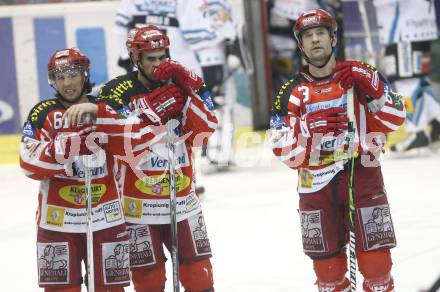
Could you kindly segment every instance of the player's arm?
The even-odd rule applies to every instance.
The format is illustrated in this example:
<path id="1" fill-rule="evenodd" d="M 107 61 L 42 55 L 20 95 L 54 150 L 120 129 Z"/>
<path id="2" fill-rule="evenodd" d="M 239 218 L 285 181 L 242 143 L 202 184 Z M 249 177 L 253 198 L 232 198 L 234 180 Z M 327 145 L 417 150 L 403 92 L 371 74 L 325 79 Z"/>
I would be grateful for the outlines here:
<path id="1" fill-rule="evenodd" d="M 51 152 L 51 146 L 54 146 L 53 141 L 51 138 L 51 122 L 42 117 L 30 114 L 28 119 L 24 124 L 22 132 L 22 136 L 20 146 L 20 166 L 25 174 L 27 176 L 33 179 L 40 180 L 46 179 L 56 175 L 66 175 L 65 165 L 58 162 L 55 157 L 54 148 Z"/>
<path id="2" fill-rule="evenodd" d="M 298 87 L 299 80 L 289 80 L 281 89 L 276 97 L 273 105 L 270 126 L 272 133 L 271 140 L 272 150 L 276 157 L 291 168 L 295 169 L 307 165 L 313 143 L 318 143 L 323 136 L 327 134 L 338 135 L 347 129 L 348 120 L 345 108 L 333 108 L 317 110 L 309 113 L 301 114 L 300 108 L 303 101 L 303 91 L 298 89 L 305 86 Z"/>
<path id="3" fill-rule="evenodd" d="M 339 82 L 343 88 L 348 89 L 354 86 L 355 95 L 360 104 L 368 109 L 366 117 L 369 132 L 378 132 L 387 133 L 396 130 L 405 121 L 406 113 L 402 97 L 398 94 L 392 91 L 386 79 L 375 68 L 368 64 L 356 61 L 345 61 L 337 64 L 334 69 L 335 75 L 335 82 Z"/>
<path id="4" fill-rule="evenodd" d="M 199 147 L 207 143 L 208 139 L 217 127 L 218 122 L 213 110 L 214 110 L 214 106 L 212 102 L 211 97 L 208 91 L 201 92 L 202 95 L 195 93 L 189 96 L 187 101 L 183 109 L 182 128 L 184 134 L 188 135 L 186 142 L 195 147 Z"/>

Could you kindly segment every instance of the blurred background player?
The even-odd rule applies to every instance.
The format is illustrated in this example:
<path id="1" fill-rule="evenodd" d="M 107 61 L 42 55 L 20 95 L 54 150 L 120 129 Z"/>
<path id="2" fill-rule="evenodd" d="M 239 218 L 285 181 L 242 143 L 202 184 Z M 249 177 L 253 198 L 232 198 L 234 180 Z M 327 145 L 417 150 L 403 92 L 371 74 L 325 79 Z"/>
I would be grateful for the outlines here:
<path id="1" fill-rule="evenodd" d="M 195 177 L 192 148 L 202 146 L 215 129 L 217 121 L 213 112 L 213 104 L 207 91 L 197 94 L 203 85 L 202 79 L 192 72 L 170 58 L 169 52 L 170 40 L 157 26 L 150 25 L 130 30 L 126 43 L 130 58 L 137 70 L 117 77 L 107 82 L 100 90 L 100 101 L 105 102 L 123 115 L 139 109 L 145 109 L 151 112 L 145 121 L 145 126 L 163 127 L 171 118 L 179 121 L 174 133 L 182 140 L 176 144 L 177 209 L 180 274 L 180 280 L 186 291 L 214 291 L 212 266 L 210 261 L 211 251 L 199 199 L 195 192 Z M 124 204 L 124 211 L 130 235 L 132 280 L 136 291 L 164 291 L 166 281 L 164 244 L 170 251 L 171 239 L 169 199 L 169 179 L 167 149 L 164 143 L 156 143 L 133 165 L 122 165 L 121 182 Z M 124 137 L 125 131 L 108 133 Z"/>
<path id="2" fill-rule="evenodd" d="M 361 156 L 354 159 L 356 246 L 356 255 L 360 271 L 364 278 L 363 291 L 370 292 L 377 291 L 392 292 L 394 288 L 391 272 L 392 262 L 389 249 L 396 245 L 395 235 L 380 167 L 377 156 L 381 154 L 381 147 L 376 144 L 383 134 L 395 130 L 405 121 L 405 110 L 399 95 L 390 91 L 388 85 L 376 70 L 367 64 L 356 61 L 336 62 L 334 51 L 337 41 L 337 23 L 329 13 L 321 9 L 315 9 L 304 13 L 296 20 L 293 30 L 303 57 L 308 64 L 281 88 L 274 101 L 271 122 L 273 133 L 273 152 L 280 160 L 293 169 L 298 169 L 299 210 L 302 230 L 303 250 L 313 261 L 319 291 L 349 291 L 350 282 L 346 276 L 347 268 L 346 246 L 348 242 L 348 212 L 349 208 L 348 191 L 348 162 L 341 153 L 347 152 L 347 90 L 353 87 L 356 132 L 354 139 L 355 151 Z"/>
<path id="3" fill-rule="evenodd" d="M 202 171 L 207 173 L 212 171 L 223 170 L 227 170 L 231 163 L 233 152 L 234 121 L 233 116 L 233 107 L 236 102 L 237 94 L 235 85 L 234 72 L 240 65 L 240 60 L 238 60 L 237 52 L 233 51 L 234 44 L 237 40 L 237 25 L 233 18 L 232 9 L 227 0 L 207 0 L 210 23 L 215 33 L 216 43 L 212 46 L 204 47 L 197 50 L 198 59 L 202 68 L 203 78 L 207 88 L 211 93 L 216 110 L 215 111 L 219 123 L 218 127 L 209 140 L 208 144 L 202 150 Z"/>
<path id="4" fill-rule="evenodd" d="M 385 74 L 397 91 L 405 97 L 408 114 L 405 126 L 408 138 L 390 147 L 392 151 L 403 152 L 427 146 L 440 139 L 440 98 L 429 77 L 431 69 L 431 42 L 438 38 L 434 1 L 380 0 L 373 0 L 376 9 L 380 43 L 385 46 L 385 52 L 381 66 Z"/>
<path id="5" fill-rule="evenodd" d="M 175 60 L 202 77 L 202 72 L 200 64 L 197 58 L 197 50 L 203 47 L 212 46 L 216 44 L 215 35 L 211 25 L 208 13 L 208 7 L 205 0 L 168 0 L 164 1 L 148 0 L 122 0 L 117 11 L 115 23 L 113 27 L 113 32 L 116 38 L 116 45 L 119 45 L 120 56 L 118 64 L 129 72 L 133 69 L 125 44 L 129 30 L 133 28 L 150 24 L 158 26 L 169 38 L 173 40 L 169 47 L 170 55 L 174 56 Z"/>
<path id="6" fill-rule="evenodd" d="M 85 169 L 81 155 L 93 155 L 93 161 L 100 161 L 92 167 L 92 192 L 94 243 L 95 291 L 124 291 L 124 286 L 128 286 L 130 282 L 128 261 L 117 264 L 111 260 L 116 256 L 128 256 L 129 246 L 128 237 L 114 173 L 114 159 L 93 140 L 89 141 L 88 136 L 93 130 L 92 126 L 82 121 L 71 121 L 63 117 L 64 113 L 74 105 L 96 102 L 95 98 L 87 94 L 92 90 L 92 84 L 89 79 L 89 59 L 76 48 L 55 51 L 48 64 L 48 82 L 56 91 L 55 98 L 41 101 L 31 110 L 23 128 L 20 150 L 20 164 L 26 176 L 41 181 L 38 198 L 37 222 L 38 226 L 37 234 L 38 279 L 40 287 L 49 292 L 80 292 L 82 283 L 81 262 L 86 260 L 86 229 L 87 223 L 85 205 L 86 200 L 84 183 Z M 113 252 L 116 246 L 120 246 L 118 255 Z M 77 126 L 78 122 L 82 122 L 82 126 Z"/>

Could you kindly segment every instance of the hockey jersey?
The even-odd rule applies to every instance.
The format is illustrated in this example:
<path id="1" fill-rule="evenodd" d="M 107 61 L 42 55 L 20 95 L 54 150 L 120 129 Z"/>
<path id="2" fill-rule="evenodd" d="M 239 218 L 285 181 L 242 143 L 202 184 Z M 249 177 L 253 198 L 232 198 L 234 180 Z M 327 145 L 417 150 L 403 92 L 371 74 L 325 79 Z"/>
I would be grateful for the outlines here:
<path id="1" fill-rule="evenodd" d="M 38 226 L 45 229 L 62 232 L 85 233 L 87 229 L 87 221 L 85 205 L 86 201 L 84 181 L 85 177 L 85 160 L 80 156 L 72 157 L 63 161 L 52 156 L 48 150 L 49 142 L 60 132 L 77 132 L 78 129 L 69 128 L 66 120 L 61 120 L 66 108 L 58 99 L 48 99 L 40 102 L 31 110 L 23 126 L 22 139 L 20 146 L 20 165 L 26 176 L 40 181 L 38 200 L 38 206 L 36 218 Z M 94 162 L 90 165 L 92 184 L 93 230 L 100 230 L 125 223 L 115 178 L 116 165 L 112 155 L 102 148 L 88 157 Z M 94 101 L 94 97 L 89 97 L 90 101 Z"/>
<path id="2" fill-rule="evenodd" d="M 150 124 L 151 134 L 156 137 L 154 142 L 150 139 L 147 147 L 143 143 L 141 148 L 146 149 L 135 155 L 130 155 L 131 151 L 126 151 L 128 155 L 124 157 L 119 157 L 121 164 L 121 176 L 120 185 L 123 196 L 124 212 L 127 222 L 142 224 L 169 224 L 170 220 L 169 199 L 169 191 L 168 150 L 165 139 L 160 139 L 166 132 L 166 127 L 161 125 L 155 126 L 145 120 L 145 125 Z M 174 129 L 174 133 L 179 137 L 175 145 L 175 156 L 177 195 L 177 220 L 181 221 L 199 212 L 201 208 L 199 199 L 195 193 L 195 178 L 192 147 L 202 146 L 215 129 L 217 124 L 217 119 L 198 94 L 188 96 L 184 107 L 181 120 Z M 114 108 L 118 114 L 128 115 L 137 109 L 136 100 L 144 96 L 149 92 L 136 77 L 137 71 L 120 76 L 106 83 L 100 90 L 99 99 Z M 122 144 L 117 141 L 124 136 L 130 135 L 117 114 L 103 116 L 98 111 L 97 128 L 109 134 L 109 148 L 114 144 Z M 139 150 L 136 146 L 132 149 Z M 150 121 L 155 119 L 150 117 Z"/>
<path id="3" fill-rule="evenodd" d="M 153 24 L 164 30 L 170 39 L 170 56 L 202 77 L 202 73 L 196 51 L 204 47 L 211 47 L 222 41 L 217 38 L 216 34 L 211 25 L 208 13 L 208 8 L 206 2 L 202 0 L 122 0 L 118 9 L 115 23 L 113 27 L 113 31 L 118 40 L 121 53 L 121 58 L 126 59 L 129 57 L 125 45 L 127 34 L 130 29 L 140 25 Z"/>
<path id="4" fill-rule="evenodd" d="M 334 107 L 347 107 L 347 92 L 337 83 L 333 82 L 332 76 L 320 79 L 313 78 L 308 72 L 306 66 L 294 78 L 283 85 L 274 101 L 270 126 L 272 131 L 272 149 L 277 158 L 290 167 L 299 170 L 298 190 L 301 194 L 315 192 L 326 186 L 338 172 L 343 169 L 348 157 L 348 132 L 346 131 L 338 135 L 326 136 L 305 137 L 295 130 L 295 125 L 300 122 L 301 117 L 307 113 L 322 109 L 326 109 Z M 355 87 L 354 92 L 355 131 L 354 140 L 355 153 L 362 154 L 370 154 L 365 157 L 370 160 L 365 163 L 379 163 L 374 159 L 382 150 L 381 145 L 383 144 L 384 134 L 396 130 L 405 120 L 406 112 L 400 95 L 391 91 L 386 82 L 383 96 L 378 100 L 370 101 L 366 107 L 357 100 L 360 96 L 365 94 Z"/>

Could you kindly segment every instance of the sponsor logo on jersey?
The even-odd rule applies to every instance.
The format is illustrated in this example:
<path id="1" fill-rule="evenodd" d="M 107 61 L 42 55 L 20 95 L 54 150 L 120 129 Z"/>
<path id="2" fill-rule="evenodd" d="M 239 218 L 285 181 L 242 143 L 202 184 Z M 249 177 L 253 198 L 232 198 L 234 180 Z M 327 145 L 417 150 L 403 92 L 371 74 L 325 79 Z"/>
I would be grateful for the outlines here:
<path id="1" fill-rule="evenodd" d="M 326 252 L 328 249 L 323 235 L 322 220 L 322 215 L 321 210 L 313 210 L 311 211 L 300 211 L 301 229 L 302 236 L 303 246 L 304 251 L 309 252 Z"/>
<path id="2" fill-rule="evenodd" d="M 108 285 L 111 284 L 125 283 L 130 281 L 129 270 L 129 246 L 128 241 L 122 241 L 120 242 L 108 242 L 102 244 L 102 254 L 104 270 L 104 284 Z"/>
<path id="3" fill-rule="evenodd" d="M 39 284 L 65 284 L 69 283 L 69 247 L 67 242 L 57 242 L 47 243 L 37 242 L 38 266 L 38 276 Z"/>
<path id="4" fill-rule="evenodd" d="M 198 214 L 187 219 L 192 233 L 193 241 L 195 245 L 196 251 L 196 255 L 201 255 L 210 254 L 211 252 L 210 244 L 207 233 L 206 229 L 206 225 L 202 213 Z"/>
<path id="5" fill-rule="evenodd" d="M 58 227 L 62 227 L 64 225 L 64 221 L 65 209 L 60 207 L 48 205 L 47 208 L 46 214 L 46 218 L 45 220 L 47 225 L 53 225 Z"/>
<path id="6" fill-rule="evenodd" d="M 394 230 L 389 207 L 387 204 L 363 208 L 360 209 L 362 222 L 366 240 L 364 244 L 366 250 L 371 250 L 380 248 L 388 246 L 395 246 L 396 242 L 395 239 Z"/>
<path id="7" fill-rule="evenodd" d="M 299 175 L 300 177 L 300 183 L 301 187 L 306 188 L 312 188 L 313 182 L 313 176 L 310 170 L 303 168 L 301 168 L 300 171 Z"/>
<path id="8" fill-rule="evenodd" d="M 59 189 L 58 193 L 60 197 L 64 200 L 68 202 L 76 205 L 85 206 L 86 202 L 86 190 L 84 185 L 68 185 Z M 101 198 L 106 192 L 106 184 L 91 184 L 92 198 L 92 203 L 95 204 L 99 202 Z"/>
<path id="9" fill-rule="evenodd" d="M 35 137 L 34 130 L 32 123 L 29 121 L 27 121 L 24 126 L 22 132 L 22 136 L 25 137 L 33 138 Z"/>
<path id="10" fill-rule="evenodd" d="M 148 226 L 146 225 L 131 225 L 127 227 L 127 231 L 129 235 L 130 241 L 130 266 L 133 267 L 148 266 L 156 263 L 152 247 L 152 241 Z"/>
<path id="11" fill-rule="evenodd" d="M 307 113 L 312 112 L 323 109 L 327 109 L 337 107 L 341 107 L 346 108 L 347 106 L 347 97 L 345 93 L 341 98 L 336 99 L 328 101 L 326 101 L 310 104 L 305 104 Z"/>
<path id="12" fill-rule="evenodd" d="M 141 166 L 141 170 L 168 170 L 168 160 L 165 152 L 166 148 L 164 147 L 159 147 L 161 148 L 156 150 L 160 153 L 158 154 L 152 152 L 148 153 L 144 161 Z M 189 161 L 189 157 L 187 151 L 185 147 L 176 147 L 176 154 L 177 156 L 175 160 L 175 165 L 176 169 L 179 168 L 186 167 L 190 165 Z"/>
<path id="13" fill-rule="evenodd" d="M 40 113 L 42 112 L 48 107 L 56 104 L 56 101 L 52 100 L 46 100 L 48 101 L 44 101 L 39 104 L 33 109 L 30 115 L 30 118 L 32 122 L 36 122 L 38 119 Z"/>
<path id="14" fill-rule="evenodd" d="M 104 177 L 108 175 L 108 173 L 107 166 L 106 161 L 103 166 L 96 167 L 92 167 L 90 170 L 92 179 L 100 178 Z M 79 165 L 79 164 L 75 162 L 73 163 L 72 164 L 72 175 L 77 178 L 82 179 L 86 178 L 85 177 L 85 170 L 83 164 Z"/>
<path id="15" fill-rule="evenodd" d="M 333 89 L 332 87 L 328 87 L 328 88 L 319 89 L 315 90 L 315 93 L 318 94 L 323 94 L 331 92 Z"/>
<path id="16" fill-rule="evenodd" d="M 124 200 L 124 214 L 126 217 L 137 218 L 141 218 L 142 210 L 142 200 L 125 197 Z"/>
<path id="17" fill-rule="evenodd" d="M 103 207 L 104 214 L 107 222 L 110 223 L 122 219 L 122 213 L 121 211 L 119 202 L 109 202 L 111 203 L 104 204 Z"/>
<path id="18" fill-rule="evenodd" d="M 158 175 L 146 176 L 141 179 L 136 180 L 135 185 L 137 189 L 141 192 L 149 195 L 168 196 L 170 193 L 169 189 L 170 183 L 169 178 L 169 174 L 164 175 Z M 176 193 L 185 189 L 190 185 L 191 181 L 189 177 L 184 175 L 178 174 L 176 177 Z"/>

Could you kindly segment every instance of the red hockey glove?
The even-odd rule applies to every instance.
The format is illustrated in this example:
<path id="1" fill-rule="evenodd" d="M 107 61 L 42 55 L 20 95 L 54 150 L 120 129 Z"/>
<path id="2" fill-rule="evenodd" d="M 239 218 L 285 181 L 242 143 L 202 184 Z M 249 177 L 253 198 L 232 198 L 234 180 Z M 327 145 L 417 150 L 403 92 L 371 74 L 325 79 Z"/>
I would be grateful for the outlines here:
<path id="1" fill-rule="evenodd" d="M 325 134 L 332 132 L 336 134 L 340 133 L 344 130 L 348 129 L 348 119 L 346 109 L 339 107 L 335 108 L 323 109 L 308 113 L 304 115 L 301 119 L 299 124 L 301 132 L 305 137 L 312 137 L 314 133 L 318 133 Z"/>
<path id="2" fill-rule="evenodd" d="M 155 70 L 154 73 L 156 79 L 164 81 L 166 80 L 173 79 L 176 85 L 180 87 L 185 93 L 190 94 L 192 93 L 192 90 L 196 90 L 200 89 L 203 84 L 203 80 L 197 75 L 177 62 L 170 60 L 162 62 Z"/>
<path id="3" fill-rule="evenodd" d="M 186 101 L 183 94 L 182 90 L 174 85 L 167 85 L 162 87 L 158 87 L 143 97 L 137 102 L 141 108 L 148 108 L 152 110 L 160 119 L 162 124 L 165 124 L 169 119 L 178 117 L 182 112 L 182 110 Z"/>
<path id="4" fill-rule="evenodd" d="M 89 155 L 101 149 L 99 141 L 94 140 L 96 145 L 93 149 L 89 149 L 86 145 L 86 140 L 89 133 L 85 134 L 79 134 L 75 132 L 66 133 L 60 132 L 56 136 L 53 140 L 50 141 L 48 149 L 51 155 L 56 159 L 61 158 L 61 162 L 67 159 L 72 156 Z"/>
<path id="5" fill-rule="evenodd" d="M 337 73 L 335 77 L 335 82 L 340 82 L 341 87 L 347 89 L 351 88 L 353 84 L 357 84 L 360 89 L 371 97 L 375 99 L 379 99 L 383 95 L 384 89 L 384 83 L 380 79 L 377 70 L 357 61 L 345 61 L 337 64 L 333 70 L 334 73 Z"/>

